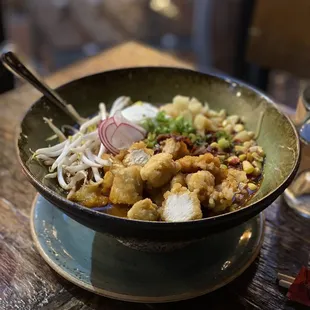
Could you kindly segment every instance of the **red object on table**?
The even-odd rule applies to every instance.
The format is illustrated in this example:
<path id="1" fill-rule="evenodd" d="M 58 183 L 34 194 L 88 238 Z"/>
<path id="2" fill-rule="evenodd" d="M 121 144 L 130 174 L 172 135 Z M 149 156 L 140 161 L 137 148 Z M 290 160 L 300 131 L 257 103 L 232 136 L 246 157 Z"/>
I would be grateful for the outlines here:
<path id="1" fill-rule="evenodd" d="M 310 307 L 310 270 L 303 266 L 299 272 L 299 273 L 292 285 L 291 285 L 287 294 L 287 296 L 290 300 L 298 302 L 302 304 Z"/>

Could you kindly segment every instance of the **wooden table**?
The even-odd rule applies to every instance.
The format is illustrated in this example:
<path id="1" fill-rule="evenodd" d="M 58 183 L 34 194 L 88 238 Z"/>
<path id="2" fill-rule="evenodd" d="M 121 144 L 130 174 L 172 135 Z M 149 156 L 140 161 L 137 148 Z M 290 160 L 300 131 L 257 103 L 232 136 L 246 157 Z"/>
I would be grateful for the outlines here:
<path id="1" fill-rule="evenodd" d="M 157 305 L 151 304 L 133 304 L 112 300 L 94 295 L 75 286 L 63 279 L 50 269 L 40 256 L 34 247 L 31 238 L 29 228 L 29 217 L 31 204 L 36 192 L 26 180 L 19 167 L 15 153 L 14 138 L 16 128 L 24 112 L 39 96 L 38 92 L 26 85 L 0 97 L 0 213 L 0 309 L 20 309 L 24 310 L 37 309 L 142 309 L 178 309 L 182 304 L 188 307 L 208 309 L 226 309 L 230 308 L 243 309 L 302 309 L 302 306 L 288 302 L 286 296 L 286 290 L 280 289 L 276 281 L 276 273 L 280 271 L 288 274 L 295 275 L 303 264 L 307 263 L 310 250 L 310 235 L 309 222 L 297 216 L 279 199 L 266 210 L 266 222 L 265 239 L 259 256 L 246 272 L 230 284 L 214 293 L 192 300 L 178 303 Z M 184 67 L 192 67 L 168 55 L 135 43 L 127 43 L 57 73 L 47 79 L 49 84 L 54 87 L 76 78 L 93 73 L 118 67 L 140 66 L 147 65 L 162 65 Z"/>

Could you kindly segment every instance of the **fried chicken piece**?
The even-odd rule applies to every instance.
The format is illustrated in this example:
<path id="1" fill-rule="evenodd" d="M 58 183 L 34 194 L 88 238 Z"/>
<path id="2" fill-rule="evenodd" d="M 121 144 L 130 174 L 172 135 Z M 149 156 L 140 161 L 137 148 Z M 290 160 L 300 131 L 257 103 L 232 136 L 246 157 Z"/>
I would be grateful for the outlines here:
<path id="1" fill-rule="evenodd" d="M 198 172 L 191 174 L 187 175 L 186 180 L 187 185 L 189 190 L 192 192 L 196 192 L 200 201 L 204 201 L 208 199 L 209 199 L 210 194 L 214 191 L 215 181 L 215 177 L 208 171 L 198 171 Z"/>
<path id="2" fill-rule="evenodd" d="M 102 191 L 101 189 L 102 194 L 106 195 L 108 196 L 112 187 L 113 183 L 114 177 L 113 173 L 111 171 L 107 171 L 104 176 L 102 183 Z"/>
<path id="3" fill-rule="evenodd" d="M 162 150 L 163 153 L 167 153 L 172 155 L 174 160 L 178 159 L 187 155 L 190 153 L 188 149 L 186 144 L 182 141 L 176 141 L 174 140 L 176 139 L 170 138 L 166 140 L 162 143 L 164 144 Z"/>
<path id="4" fill-rule="evenodd" d="M 116 171 L 114 176 L 113 183 L 109 197 L 111 202 L 117 204 L 123 204 L 132 205 L 138 201 L 142 199 L 143 183 L 140 174 L 140 166 L 131 166 L 129 167 L 123 168 Z"/>
<path id="5" fill-rule="evenodd" d="M 219 158 L 214 156 L 210 153 L 205 153 L 205 154 L 198 156 L 186 156 L 176 161 L 181 165 L 181 172 L 186 173 L 193 173 L 198 171 L 199 170 L 205 170 L 209 171 L 213 174 L 220 174 L 220 162 Z"/>
<path id="6" fill-rule="evenodd" d="M 146 188 L 146 196 L 150 198 L 157 206 L 162 206 L 162 204 L 164 200 L 164 194 L 171 189 L 170 184 L 169 182 L 161 187 L 157 188 Z"/>
<path id="7" fill-rule="evenodd" d="M 145 165 L 154 153 L 155 152 L 151 149 L 147 148 L 144 142 L 140 140 L 140 142 L 135 143 L 127 150 L 127 154 L 124 156 L 123 163 L 126 166 L 136 165 L 143 166 Z"/>
<path id="8" fill-rule="evenodd" d="M 179 170 L 179 166 L 173 160 L 171 154 L 163 153 L 153 155 L 150 159 L 145 165 L 145 166 L 141 168 L 141 176 L 142 180 L 146 181 L 149 188 L 158 188 L 164 185 L 169 182 L 172 178 Z"/>
<path id="9" fill-rule="evenodd" d="M 102 194 L 103 182 L 100 183 L 87 185 L 83 185 L 80 189 L 68 197 L 69 200 L 80 203 L 84 206 L 89 207 L 98 207 L 107 205 L 109 201 L 108 197 Z"/>
<path id="10" fill-rule="evenodd" d="M 111 164 L 110 166 L 104 166 L 104 169 L 103 167 L 105 174 L 107 171 L 111 171 L 113 173 L 117 172 L 119 170 L 124 168 L 125 167 L 122 162 L 121 160 L 116 157 L 110 155 L 109 160 L 110 158 Z M 103 158 L 105 159 L 108 157 Z"/>
<path id="11" fill-rule="evenodd" d="M 182 187 L 182 185 L 177 183 L 174 186 L 171 191 L 166 192 L 164 196 L 165 200 L 162 207 L 159 211 L 161 216 L 161 219 L 167 222 L 177 222 L 188 221 L 202 218 L 202 213 L 199 200 L 196 193 L 189 191 L 186 187 Z"/>
<path id="12" fill-rule="evenodd" d="M 128 210 L 127 217 L 130 219 L 140 220 L 149 221 L 157 221 L 159 218 L 159 214 L 157 205 L 153 203 L 150 199 L 145 199 L 137 202 L 133 205 L 129 211 Z"/>
<path id="13" fill-rule="evenodd" d="M 122 162 L 127 154 L 128 154 L 128 150 L 127 149 L 123 149 L 121 150 L 120 150 L 118 154 L 114 156 L 114 159 L 120 162 Z"/>
<path id="14" fill-rule="evenodd" d="M 181 173 L 178 173 L 178 174 L 174 176 L 170 182 L 161 187 L 157 188 L 152 188 L 147 191 L 147 195 L 151 198 L 151 200 L 159 206 L 161 206 L 164 200 L 164 195 L 166 192 L 171 190 L 176 183 L 178 183 L 182 185 L 182 186 L 186 186 L 185 177 L 185 175 Z"/>
<path id="15" fill-rule="evenodd" d="M 178 183 L 182 185 L 182 186 L 186 186 L 186 184 L 185 175 L 183 173 L 179 173 L 173 177 L 170 183 L 170 189 L 172 189 L 175 184 Z"/>

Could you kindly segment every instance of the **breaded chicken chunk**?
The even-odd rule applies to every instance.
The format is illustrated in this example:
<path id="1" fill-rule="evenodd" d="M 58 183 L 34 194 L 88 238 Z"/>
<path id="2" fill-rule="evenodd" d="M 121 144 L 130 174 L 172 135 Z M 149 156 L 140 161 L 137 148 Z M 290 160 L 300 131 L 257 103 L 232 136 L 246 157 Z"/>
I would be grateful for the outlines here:
<path id="1" fill-rule="evenodd" d="M 182 141 L 175 141 L 175 139 L 173 138 L 168 138 L 170 139 L 166 139 L 163 143 L 162 153 L 167 153 L 172 155 L 174 160 L 178 159 L 185 156 L 189 154 L 189 151 L 186 144 Z"/>
<path id="2" fill-rule="evenodd" d="M 125 167 L 120 159 L 119 159 L 115 157 L 111 157 L 111 164 L 112 162 L 111 166 L 105 166 L 104 169 L 105 174 L 108 170 L 109 171 L 113 173 L 117 172 L 119 170 L 124 168 Z"/>
<path id="3" fill-rule="evenodd" d="M 157 188 L 148 188 L 146 187 L 147 196 L 158 206 L 162 206 L 162 204 L 164 200 L 164 194 L 171 189 L 170 184 L 170 182 L 168 182 L 168 183 L 161 187 Z"/>
<path id="4" fill-rule="evenodd" d="M 137 202 L 131 207 L 127 214 L 128 218 L 131 219 L 139 220 L 152 221 L 157 221 L 159 218 L 159 214 L 157 205 L 153 203 L 150 199 L 145 199 Z"/>
<path id="5" fill-rule="evenodd" d="M 155 152 L 151 149 L 147 148 L 144 142 L 140 140 L 140 142 L 135 143 L 127 150 L 127 154 L 124 156 L 123 163 L 126 166 L 136 165 L 143 166 L 145 165 L 154 153 Z"/>
<path id="6" fill-rule="evenodd" d="M 186 186 L 186 184 L 185 175 L 183 173 L 179 173 L 173 177 L 170 183 L 170 189 L 172 189 L 175 184 L 178 183 L 182 185 L 182 186 Z"/>
<path id="7" fill-rule="evenodd" d="M 178 183 L 182 185 L 182 186 L 186 186 L 185 175 L 181 173 L 178 173 L 178 174 L 174 176 L 170 182 L 161 187 L 157 188 L 152 188 L 148 190 L 148 195 L 152 200 L 154 202 L 159 206 L 161 206 L 164 200 L 164 195 L 166 192 L 171 190 L 176 183 Z"/>
<path id="8" fill-rule="evenodd" d="M 138 201 L 142 199 L 143 186 L 143 182 L 140 175 L 140 166 L 131 166 L 129 167 L 123 168 L 116 171 L 115 174 L 109 198 L 112 203 L 119 204 L 123 204 L 132 205 Z"/>
<path id="9" fill-rule="evenodd" d="M 78 191 L 77 191 L 68 197 L 69 200 L 80 203 L 85 206 L 88 207 L 98 207 L 107 205 L 109 201 L 108 197 L 103 195 L 102 192 L 103 186 L 103 182 L 100 183 L 87 185 L 82 186 Z"/>
<path id="10" fill-rule="evenodd" d="M 159 209 L 162 221 L 171 222 L 175 222 L 188 221 L 202 218 L 202 213 L 199 200 L 196 193 L 189 191 L 186 187 L 182 187 L 182 185 L 177 183 L 174 186 L 171 191 L 166 192 L 164 196 L 165 199 L 162 208 Z"/>
<path id="11" fill-rule="evenodd" d="M 189 190 L 192 192 L 196 192 L 200 201 L 204 201 L 208 199 L 209 199 L 210 194 L 214 191 L 215 181 L 215 177 L 208 171 L 198 171 L 198 172 L 191 174 L 187 175 L 186 180 L 187 185 Z"/>
<path id="12" fill-rule="evenodd" d="M 180 167 L 174 162 L 171 154 L 163 153 L 152 156 L 145 166 L 141 168 L 141 176 L 142 180 L 146 181 L 149 188 L 156 188 L 160 187 L 164 185 L 170 181 L 174 175 L 176 175 Z"/>
<path id="13" fill-rule="evenodd" d="M 214 156 L 210 153 L 205 153 L 205 154 L 198 156 L 186 156 L 176 161 L 181 165 L 181 172 L 186 173 L 193 173 L 198 171 L 199 170 L 205 170 L 209 171 L 213 174 L 220 174 L 220 162 L 219 158 Z"/>
<path id="14" fill-rule="evenodd" d="M 112 187 L 113 183 L 114 177 L 113 173 L 111 171 L 107 171 L 104 176 L 102 183 L 102 188 L 101 193 L 107 196 L 108 196 Z"/>

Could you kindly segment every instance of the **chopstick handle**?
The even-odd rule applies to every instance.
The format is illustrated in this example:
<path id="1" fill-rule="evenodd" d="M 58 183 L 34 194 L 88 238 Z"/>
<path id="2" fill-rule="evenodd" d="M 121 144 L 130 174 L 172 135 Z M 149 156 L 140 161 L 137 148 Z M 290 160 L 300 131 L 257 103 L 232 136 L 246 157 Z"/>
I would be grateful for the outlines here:
<path id="1" fill-rule="evenodd" d="M 280 286 L 288 289 L 292 284 L 292 282 L 289 282 L 284 280 L 280 280 L 279 283 Z"/>
<path id="2" fill-rule="evenodd" d="M 279 274 L 277 275 L 279 280 L 282 280 L 293 283 L 295 279 L 292 277 L 281 273 L 277 273 Z"/>
<path id="3" fill-rule="evenodd" d="M 51 102 L 59 107 L 79 124 L 83 123 L 85 121 L 80 117 L 71 104 L 69 104 L 63 99 L 59 96 L 57 92 L 52 89 L 42 80 L 40 80 L 32 73 L 29 70 L 19 59 L 13 52 L 9 51 L 2 54 L 1 57 L 2 62 L 6 68 L 20 78 L 27 81 L 46 97 Z"/>
<path id="4" fill-rule="evenodd" d="M 58 94 L 42 81 L 41 81 L 32 73 L 25 66 L 20 60 L 13 52 L 9 51 L 1 55 L 1 59 L 5 67 L 12 72 L 17 76 L 27 81 L 32 84 L 35 88 L 46 96 L 50 100 L 54 103 L 61 106 L 62 108 L 66 108 L 67 104 Z"/>

